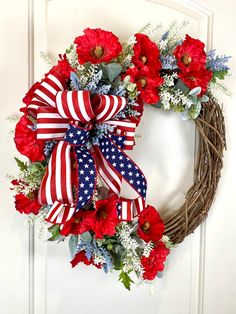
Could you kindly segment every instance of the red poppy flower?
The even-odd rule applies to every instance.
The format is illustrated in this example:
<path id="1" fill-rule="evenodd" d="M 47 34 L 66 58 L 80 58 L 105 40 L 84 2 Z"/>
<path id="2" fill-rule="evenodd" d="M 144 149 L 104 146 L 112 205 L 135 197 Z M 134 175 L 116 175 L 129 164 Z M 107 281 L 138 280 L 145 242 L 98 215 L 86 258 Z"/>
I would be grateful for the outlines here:
<path id="1" fill-rule="evenodd" d="M 156 44 L 149 39 L 147 35 L 139 33 L 135 35 L 136 38 L 136 42 L 133 48 L 134 54 L 132 58 L 132 63 L 138 67 L 148 66 L 152 68 L 153 70 L 158 71 L 161 69 L 161 62 L 159 61 L 159 57 L 160 55 L 159 50 Z"/>
<path id="2" fill-rule="evenodd" d="M 28 215 L 28 214 L 32 213 L 36 215 L 38 214 L 39 210 L 42 206 L 38 201 L 37 196 L 36 194 L 32 194 L 32 198 L 30 198 L 21 193 L 16 195 L 15 196 L 15 204 L 16 210 L 20 212 L 20 213 L 24 213 Z"/>
<path id="3" fill-rule="evenodd" d="M 32 161 L 41 161 L 45 159 L 44 152 L 44 141 L 36 139 L 36 132 L 32 130 L 33 124 L 33 122 L 25 115 L 23 115 L 20 119 L 16 126 L 15 131 L 15 135 L 14 139 L 17 150 L 22 154 L 26 156 Z"/>
<path id="4" fill-rule="evenodd" d="M 61 74 L 62 77 L 65 81 L 69 79 L 70 77 L 71 72 L 73 72 L 75 71 L 71 66 L 68 61 L 65 54 L 63 55 L 59 54 L 59 57 L 58 64 L 53 67 L 50 72 L 53 71 L 55 71 Z"/>
<path id="5" fill-rule="evenodd" d="M 200 92 L 199 96 L 202 96 L 206 91 L 209 83 L 212 78 L 212 71 L 205 69 L 207 68 L 202 68 L 200 71 L 196 70 L 195 70 L 188 72 L 181 72 L 178 74 L 181 79 L 190 89 L 190 90 L 196 87 L 201 87 L 201 94 Z"/>
<path id="6" fill-rule="evenodd" d="M 115 58 L 119 55 L 122 50 L 122 47 L 118 40 L 118 37 L 111 32 L 105 31 L 99 28 L 97 29 L 92 29 L 88 28 L 84 30 L 84 35 L 77 37 L 74 42 L 77 46 L 77 50 L 78 58 L 80 64 L 84 64 L 86 62 L 90 62 L 94 64 L 104 62 L 108 62 Z"/>
<path id="7" fill-rule="evenodd" d="M 82 211 L 77 212 L 71 219 L 64 224 L 62 229 L 60 231 L 61 234 L 65 236 L 67 236 L 70 234 L 81 234 L 87 231 L 91 230 L 91 219 L 88 219 L 92 217 L 93 213 L 92 211 L 86 211 L 80 210 Z"/>
<path id="8" fill-rule="evenodd" d="M 149 256 L 149 257 L 142 256 L 141 259 L 141 263 L 143 267 L 144 271 L 143 275 L 143 279 L 148 280 L 154 280 L 158 273 L 164 270 L 164 263 L 168 254 L 169 254 L 169 248 L 168 250 L 163 242 L 159 242 L 156 247 L 152 250 Z"/>
<path id="9" fill-rule="evenodd" d="M 140 70 L 136 67 L 132 68 L 129 68 L 126 72 L 124 76 L 130 76 L 130 81 L 137 84 L 137 88 L 140 92 L 140 96 L 142 100 L 143 101 L 148 104 L 154 104 L 159 101 L 160 98 L 158 92 L 158 88 L 163 82 L 163 78 L 162 78 L 155 73 L 152 69 L 147 66 L 143 66 Z"/>
<path id="10" fill-rule="evenodd" d="M 204 46 L 205 47 L 204 43 L 197 39 L 192 38 L 188 35 L 186 35 L 186 37 L 182 44 L 177 46 L 174 52 L 174 54 L 177 60 L 177 64 L 181 71 L 187 72 L 191 71 L 194 68 L 196 71 L 205 67 L 206 63 L 206 54 L 204 50 Z"/>
<path id="11" fill-rule="evenodd" d="M 80 251 L 80 252 L 76 254 L 72 261 L 70 262 L 73 268 L 74 267 L 79 264 L 78 263 L 82 262 L 86 265 L 91 265 L 91 264 L 100 269 L 101 267 L 101 265 L 99 264 L 94 264 L 92 257 L 89 261 L 85 254 L 85 251 Z"/>
<path id="12" fill-rule="evenodd" d="M 147 206 L 140 214 L 138 221 L 139 224 L 137 232 L 140 238 L 147 242 L 151 241 L 156 242 L 157 242 L 161 239 L 164 232 L 164 225 L 162 220 L 159 214 L 154 207 L 150 206 Z"/>
<path id="13" fill-rule="evenodd" d="M 92 227 L 92 231 L 95 233 L 95 237 L 98 238 L 102 239 L 106 235 L 110 236 L 114 235 L 116 232 L 115 226 L 116 227 L 118 223 L 118 217 L 116 203 L 117 205 L 117 200 L 115 197 L 111 197 L 111 198 L 103 200 L 100 200 L 95 203 L 95 209 L 96 207 L 91 223 Z"/>

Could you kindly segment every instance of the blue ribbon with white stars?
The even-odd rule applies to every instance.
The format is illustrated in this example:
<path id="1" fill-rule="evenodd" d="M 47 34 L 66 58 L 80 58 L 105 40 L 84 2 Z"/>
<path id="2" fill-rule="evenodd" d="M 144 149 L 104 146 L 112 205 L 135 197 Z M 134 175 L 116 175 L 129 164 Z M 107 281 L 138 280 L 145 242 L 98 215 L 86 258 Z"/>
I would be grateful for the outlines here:
<path id="1" fill-rule="evenodd" d="M 147 183 L 145 177 L 138 166 L 134 162 L 131 158 L 120 149 L 119 144 L 122 140 L 122 137 L 117 137 L 114 142 L 114 138 L 103 137 L 99 142 L 98 146 L 101 152 L 108 163 L 120 174 L 122 178 L 126 180 L 130 185 L 144 200 L 146 199 Z"/>
<path id="2" fill-rule="evenodd" d="M 89 142 L 91 146 L 91 129 L 87 129 L 70 124 L 63 139 L 74 147 L 77 162 L 78 180 L 78 187 L 76 205 L 76 211 L 77 211 L 84 207 L 92 198 L 96 185 L 96 178 L 97 174 L 96 167 L 96 163 L 88 145 Z M 110 133 L 102 136 L 99 140 L 97 145 L 93 145 L 94 149 L 94 155 L 96 158 L 96 151 L 98 148 L 108 164 L 118 173 L 118 175 L 128 182 L 135 191 L 145 200 L 146 198 L 147 183 L 145 177 L 139 168 L 122 150 L 124 146 L 125 136 L 119 136 Z"/>
<path id="3" fill-rule="evenodd" d="M 90 130 L 85 129 L 74 125 L 69 125 L 65 135 L 64 140 L 73 146 L 75 153 L 77 162 L 78 184 L 78 189 L 76 203 L 76 212 L 82 208 L 89 202 L 93 195 L 96 185 L 96 170 L 94 158 L 89 150 L 86 146 L 87 141 L 88 142 L 90 134 Z"/>

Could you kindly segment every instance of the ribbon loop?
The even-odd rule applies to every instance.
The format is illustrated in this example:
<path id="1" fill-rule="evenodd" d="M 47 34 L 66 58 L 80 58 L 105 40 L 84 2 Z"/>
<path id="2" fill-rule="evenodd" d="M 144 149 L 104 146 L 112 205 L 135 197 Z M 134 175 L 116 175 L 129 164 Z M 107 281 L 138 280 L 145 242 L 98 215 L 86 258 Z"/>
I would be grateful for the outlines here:
<path id="1" fill-rule="evenodd" d="M 96 185 L 97 169 L 110 190 L 118 196 L 120 195 L 122 180 L 126 180 L 129 184 L 139 195 L 140 204 L 145 202 L 147 185 L 146 179 L 137 165 L 124 153 L 122 149 L 132 149 L 135 143 L 134 138 L 136 124 L 128 119 L 117 119 L 116 115 L 126 107 L 126 98 L 112 95 L 97 95 L 91 96 L 89 91 L 85 90 L 80 91 L 76 90 L 68 91 L 60 74 L 51 70 L 47 76 L 32 89 L 33 96 L 30 104 L 27 109 L 29 114 L 37 118 L 37 139 L 53 139 L 60 140 L 54 148 L 44 177 L 41 184 L 39 195 L 39 201 L 43 204 L 53 205 L 47 217 L 47 221 L 58 223 L 64 223 L 75 212 L 86 206 L 93 196 Z M 77 192 L 74 196 L 71 177 L 71 152 L 75 155 L 77 171 Z M 126 215 L 130 219 L 134 214 L 137 202 L 121 203 L 122 212 L 121 217 Z M 132 208 L 131 212 L 124 214 L 127 204 Z M 111 129 L 95 126 L 102 124 L 110 125 Z M 95 136 L 96 141 L 92 141 Z"/>
<path id="2" fill-rule="evenodd" d="M 56 105 L 58 112 L 59 113 L 61 117 L 66 118 L 70 120 L 79 121 L 85 124 L 92 120 L 95 116 L 92 109 L 91 104 L 89 91 L 77 91 L 73 90 L 75 91 L 59 91 L 56 96 Z"/>

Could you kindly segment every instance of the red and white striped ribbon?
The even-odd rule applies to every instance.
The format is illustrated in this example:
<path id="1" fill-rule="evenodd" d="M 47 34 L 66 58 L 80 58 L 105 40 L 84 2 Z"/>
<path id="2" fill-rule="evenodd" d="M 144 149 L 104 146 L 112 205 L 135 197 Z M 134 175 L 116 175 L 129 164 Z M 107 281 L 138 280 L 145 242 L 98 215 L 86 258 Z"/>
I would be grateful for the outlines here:
<path id="1" fill-rule="evenodd" d="M 131 221 L 137 216 L 138 216 L 145 207 L 145 203 L 143 198 L 141 197 L 139 197 L 134 200 L 132 200 L 121 198 L 120 205 L 120 217 L 119 217 L 121 221 Z"/>
<path id="2" fill-rule="evenodd" d="M 74 120 L 79 121 L 83 123 L 86 123 L 90 121 L 95 117 L 91 104 L 89 91 L 59 91 L 56 96 L 56 105 L 58 112 L 61 117 L 66 118 L 70 120 Z"/>
<path id="3" fill-rule="evenodd" d="M 59 114 L 57 109 L 52 107 L 43 107 L 38 109 L 37 118 L 37 138 L 40 139 L 63 139 L 64 136 L 69 124 L 68 119 L 62 118 Z"/>
<path id="4" fill-rule="evenodd" d="M 113 169 L 105 159 L 99 149 L 95 146 L 94 149 L 96 153 L 96 159 L 99 173 L 102 178 L 110 190 L 118 196 L 120 193 L 121 189 L 122 181 L 121 177 L 118 172 Z"/>
<path id="5" fill-rule="evenodd" d="M 54 107 L 56 106 L 56 94 L 60 91 L 64 90 L 65 89 L 65 85 L 63 79 L 61 75 L 55 71 L 51 71 L 42 81 L 35 90 L 34 92 L 34 96 L 31 101 L 30 105 L 27 108 L 27 112 L 36 119 L 38 109 L 41 107 L 49 106 Z"/>
<path id="6" fill-rule="evenodd" d="M 105 121 L 104 123 L 115 126 L 116 127 L 115 132 L 118 135 L 125 135 L 124 148 L 124 150 L 132 150 L 134 145 L 135 145 L 135 135 L 136 123 L 127 120 L 123 120 L 117 121 L 115 120 Z"/>
<path id="7" fill-rule="evenodd" d="M 72 205 L 66 205 L 61 203 L 57 201 L 54 202 L 54 203 L 47 214 L 45 218 L 46 221 L 55 224 L 63 224 L 70 219 L 73 215 L 75 211 L 75 207 Z"/>
<path id="8" fill-rule="evenodd" d="M 112 118 L 119 112 L 124 109 L 124 108 L 126 104 L 126 99 L 123 97 L 116 96 L 110 95 L 97 95 L 93 98 L 94 110 L 94 114 L 95 112 L 97 122 L 103 122 L 108 120 Z"/>
<path id="9" fill-rule="evenodd" d="M 34 92 L 38 98 L 45 102 L 49 105 L 53 107 L 55 107 L 56 97 L 57 93 L 60 91 L 64 90 L 63 82 L 62 78 L 60 74 L 54 71 L 51 73 L 40 83 L 38 88 Z"/>
<path id="10" fill-rule="evenodd" d="M 72 186 L 71 181 L 71 162 L 70 153 L 71 145 L 61 140 L 55 147 L 52 153 L 45 175 L 42 181 L 41 186 L 39 192 L 39 200 L 41 204 L 47 204 L 52 205 L 55 201 L 59 201 L 65 204 L 72 204 L 73 202 Z"/>

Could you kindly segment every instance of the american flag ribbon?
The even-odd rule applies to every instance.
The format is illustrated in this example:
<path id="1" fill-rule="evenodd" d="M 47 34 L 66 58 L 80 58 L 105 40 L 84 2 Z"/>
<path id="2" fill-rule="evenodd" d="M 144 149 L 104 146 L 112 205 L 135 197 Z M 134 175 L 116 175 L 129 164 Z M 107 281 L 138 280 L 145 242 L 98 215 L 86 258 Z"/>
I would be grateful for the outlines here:
<path id="1" fill-rule="evenodd" d="M 97 170 L 110 190 L 118 196 L 120 195 L 122 180 L 126 180 L 139 195 L 138 199 L 142 199 L 143 204 L 145 201 L 147 184 L 144 176 L 139 168 L 122 150 L 127 149 L 132 149 L 135 143 L 134 139 L 136 124 L 128 119 L 115 119 L 115 116 L 126 106 L 126 98 L 110 95 L 96 95 L 92 97 L 88 91 L 68 91 L 60 74 L 52 70 L 35 88 L 31 102 L 27 109 L 28 113 L 37 119 L 37 139 L 53 139 L 59 141 L 53 149 L 45 175 L 42 181 L 39 193 L 39 201 L 43 204 L 52 205 L 46 219 L 50 222 L 63 224 L 77 211 L 84 207 L 92 198 L 96 184 Z M 97 145 L 93 145 L 91 149 L 86 146 L 91 139 L 91 132 L 96 124 L 106 124 L 114 127 L 113 131 L 100 137 Z M 138 202 L 134 201 L 121 201 L 121 220 L 128 220 L 135 216 Z M 77 193 L 74 201 L 72 189 L 71 174 L 71 153 L 76 156 L 78 180 Z"/>
<path id="2" fill-rule="evenodd" d="M 139 197 L 133 200 L 129 199 L 121 198 L 120 199 L 117 205 L 118 212 L 119 218 L 122 221 L 131 221 L 140 214 L 140 213 L 145 207 L 145 202 L 143 198 L 141 197 Z"/>

